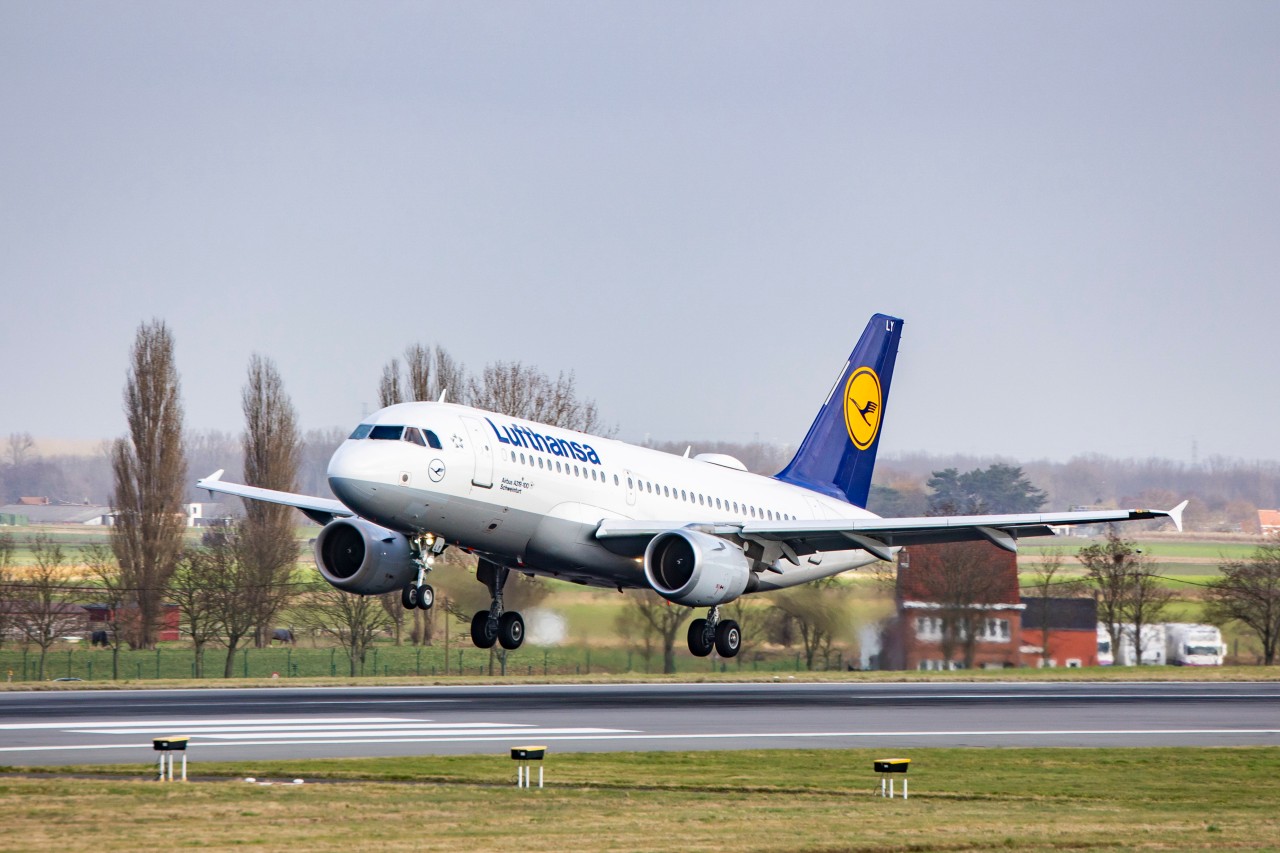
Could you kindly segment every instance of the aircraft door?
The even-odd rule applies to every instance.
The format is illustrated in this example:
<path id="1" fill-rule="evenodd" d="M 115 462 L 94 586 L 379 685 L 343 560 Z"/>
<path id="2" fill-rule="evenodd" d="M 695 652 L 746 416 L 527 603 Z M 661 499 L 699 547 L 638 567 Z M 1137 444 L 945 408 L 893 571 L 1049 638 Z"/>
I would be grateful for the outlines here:
<path id="1" fill-rule="evenodd" d="M 635 479 L 633 473 L 629 470 L 624 471 L 626 494 L 626 502 L 628 506 L 634 506 L 636 502 Z"/>
<path id="2" fill-rule="evenodd" d="M 493 441 L 485 431 L 482 423 L 475 418 L 463 416 L 462 418 L 469 432 L 474 458 L 474 467 L 472 484 L 479 487 L 492 488 L 493 484 L 494 458 Z"/>

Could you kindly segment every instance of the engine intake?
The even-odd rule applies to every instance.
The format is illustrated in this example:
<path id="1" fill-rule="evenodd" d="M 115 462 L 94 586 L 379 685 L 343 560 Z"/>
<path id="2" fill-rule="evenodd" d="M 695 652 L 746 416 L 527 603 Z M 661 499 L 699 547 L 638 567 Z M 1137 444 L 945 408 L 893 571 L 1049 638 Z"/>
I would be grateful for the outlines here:
<path id="1" fill-rule="evenodd" d="M 317 568 L 326 581 L 339 589 L 363 595 L 378 595 L 402 589 L 416 578 L 417 568 L 412 559 L 409 542 L 403 535 L 358 518 L 332 520 L 323 528 L 315 541 L 314 552 Z"/>
<path id="2" fill-rule="evenodd" d="M 660 534 L 651 540 L 645 552 L 644 561 L 646 580 L 658 594 L 672 602 L 687 606 L 714 606 L 732 601 L 746 591 L 751 576 L 749 560 L 739 548 L 724 539 L 697 531 L 681 529 Z"/>

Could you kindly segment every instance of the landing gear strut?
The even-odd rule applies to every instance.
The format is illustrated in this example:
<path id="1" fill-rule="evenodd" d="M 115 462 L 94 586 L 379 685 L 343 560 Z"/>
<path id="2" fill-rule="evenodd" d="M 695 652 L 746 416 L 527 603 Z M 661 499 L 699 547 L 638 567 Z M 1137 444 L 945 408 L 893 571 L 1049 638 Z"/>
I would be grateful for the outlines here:
<path id="1" fill-rule="evenodd" d="M 517 611 L 504 611 L 502 593 L 510 572 L 508 568 L 482 559 L 477 568 L 477 579 L 486 584 L 493 599 L 489 610 L 476 612 L 471 621 L 471 636 L 474 644 L 479 648 L 492 648 L 496 642 L 508 651 L 518 649 L 524 641 L 525 632 L 523 619 Z"/>
<path id="2" fill-rule="evenodd" d="M 723 658 L 731 658 L 737 655 L 741 647 L 741 630 L 735 620 L 721 620 L 719 616 L 719 606 L 711 608 L 706 619 L 700 618 L 693 620 L 688 629 L 688 646 L 691 653 L 699 657 L 707 657 L 713 649 Z"/>
<path id="3" fill-rule="evenodd" d="M 435 557 L 440 555 L 447 546 L 446 540 L 436 538 L 433 534 L 427 533 L 411 540 L 411 556 L 418 570 L 416 581 L 403 588 L 401 598 L 404 609 L 415 609 L 430 610 L 434 604 L 434 588 L 425 582 L 426 575 L 432 570 Z"/>

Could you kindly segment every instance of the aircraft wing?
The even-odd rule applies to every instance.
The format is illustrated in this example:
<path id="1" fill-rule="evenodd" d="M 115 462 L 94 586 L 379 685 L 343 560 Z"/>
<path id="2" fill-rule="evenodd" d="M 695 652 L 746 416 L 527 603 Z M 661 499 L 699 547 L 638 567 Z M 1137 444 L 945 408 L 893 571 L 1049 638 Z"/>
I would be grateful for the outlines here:
<path id="1" fill-rule="evenodd" d="M 985 540 L 1010 551 L 1017 551 L 1017 538 L 1053 535 L 1058 526 L 1128 521 L 1169 517 L 1181 531 L 1181 517 L 1186 501 L 1171 510 L 1097 510 L 1050 513 L 902 518 L 863 518 L 778 522 L 717 522 L 705 524 L 618 519 L 604 519 L 594 533 L 597 539 L 647 539 L 672 529 L 693 527 L 715 535 L 735 535 L 748 540 L 780 542 L 797 555 L 861 548 L 884 560 L 890 559 L 893 547 L 948 542 Z"/>
<path id="2" fill-rule="evenodd" d="M 221 479 L 224 471 L 220 469 L 208 477 L 197 481 L 197 487 L 210 491 L 237 496 L 243 498 L 290 506 L 298 509 L 309 518 L 319 524 L 325 524 L 337 517 L 351 517 L 355 514 L 339 501 L 255 487 L 236 483 L 226 482 Z"/>

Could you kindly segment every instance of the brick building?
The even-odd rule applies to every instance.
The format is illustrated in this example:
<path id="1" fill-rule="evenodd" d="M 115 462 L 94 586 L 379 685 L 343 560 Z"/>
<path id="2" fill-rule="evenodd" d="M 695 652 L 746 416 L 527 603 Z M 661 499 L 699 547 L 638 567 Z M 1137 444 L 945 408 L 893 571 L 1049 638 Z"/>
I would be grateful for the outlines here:
<path id="1" fill-rule="evenodd" d="M 1069 667 L 1098 666 L 1097 601 L 1091 598 L 1021 598 L 1025 608 L 1022 615 L 1022 648 L 1025 666 Z M 1048 653 L 1044 654 L 1045 633 L 1042 626 L 1048 625 Z"/>
<path id="2" fill-rule="evenodd" d="M 180 626 L 181 614 L 177 604 L 163 603 L 161 609 L 156 635 L 157 641 L 170 642 L 181 639 Z M 83 606 L 88 615 L 88 629 L 91 631 L 104 629 L 113 620 L 114 612 L 107 604 L 90 604 Z M 135 628 L 138 619 L 136 606 L 130 604 L 121 615 L 121 635 L 126 636 L 131 626 Z"/>
<path id="3" fill-rule="evenodd" d="M 1022 603 L 1019 593 L 1016 555 L 985 542 L 969 542 L 916 546 L 900 551 L 895 586 L 896 616 L 885 631 L 879 663 L 883 669 L 934 670 L 972 668 L 1007 668 L 1022 665 Z"/>
<path id="4" fill-rule="evenodd" d="M 1258 516 L 1260 532 L 1263 536 L 1280 538 L 1280 510 L 1265 510 L 1259 509 Z"/>

